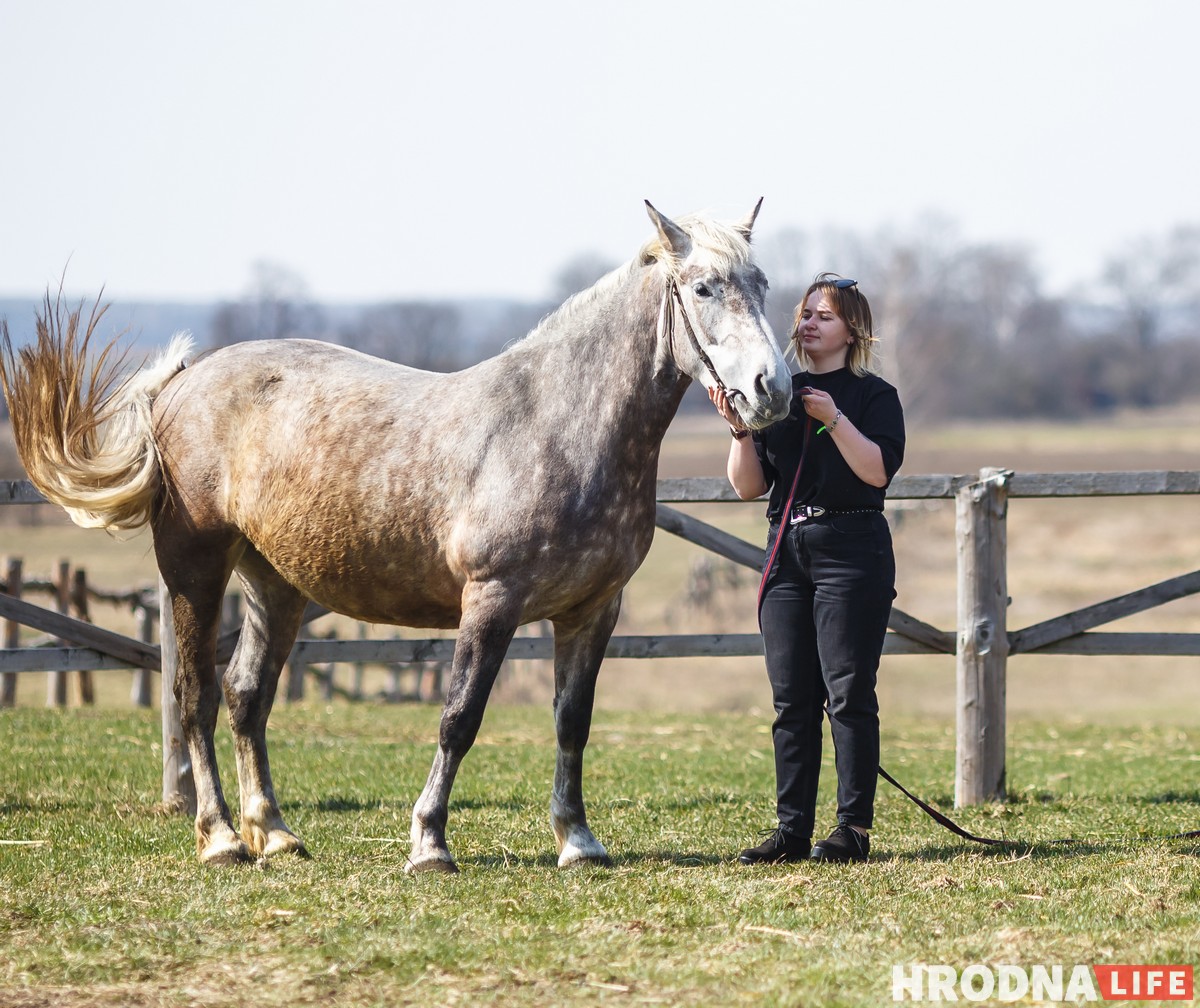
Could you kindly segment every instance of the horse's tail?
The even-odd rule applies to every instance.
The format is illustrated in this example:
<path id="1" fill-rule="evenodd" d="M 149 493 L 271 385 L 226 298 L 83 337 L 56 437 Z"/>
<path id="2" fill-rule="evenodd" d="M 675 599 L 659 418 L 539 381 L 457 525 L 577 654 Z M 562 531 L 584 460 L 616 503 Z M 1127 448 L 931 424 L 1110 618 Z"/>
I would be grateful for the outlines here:
<path id="1" fill-rule="evenodd" d="M 89 354 L 89 344 L 106 307 L 94 306 L 81 335 L 82 306 L 64 316 L 61 300 L 47 297 L 36 321 L 36 343 L 13 351 L 6 322 L 0 324 L 0 383 L 7 401 L 16 446 L 31 482 L 48 500 L 64 508 L 76 525 L 114 530 L 136 528 L 149 522 L 162 481 L 161 463 L 153 435 L 151 407 L 155 397 L 184 366 L 193 346 L 188 334 L 178 334 L 154 361 L 129 376 L 121 377 L 126 354 L 117 354 L 115 338 L 94 356 Z"/>

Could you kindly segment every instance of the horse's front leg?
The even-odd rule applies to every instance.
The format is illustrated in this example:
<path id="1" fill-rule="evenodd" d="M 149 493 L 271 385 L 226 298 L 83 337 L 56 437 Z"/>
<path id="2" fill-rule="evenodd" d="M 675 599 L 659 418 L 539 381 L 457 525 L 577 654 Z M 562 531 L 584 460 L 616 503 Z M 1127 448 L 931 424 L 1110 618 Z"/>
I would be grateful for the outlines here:
<path id="1" fill-rule="evenodd" d="M 618 618 L 621 597 L 619 593 L 585 623 L 575 626 L 555 622 L 555 715 L 557 738 L 557 760 L 550 806 L 552 826 L 558 850 L 560 867 L 581 863 L 609 865 L 611 861 L 603 845 L 595 838 L 587 824 L 582 788 L 583 756 L 589 738 L 596 682 L 606 647 Z"/>
<path id="2" fill-rule="evenodd" d="M 459 766 L 477 736 L 489 695 L 519 620 L 522 599 L 500 582 L 492 582 L 470 583 L 464 588 L 462 614 L 452 666 L 450 682 L 440 724 L 438 749 L 425 787 L 413 809 L 411 832 L 412 847 L 405 869 L 409 873 L 429 871 L 454 872 L 458 870 L 445 840 L 449 797 Z"/>
<path id="3" fill-rule="evenodd" d="M 266 728 L 281 671 L 299 628 L 307 600 L 286 582 L 255 552 L 250 550 L 239 566 L 246 604 L 246 614 L 233 658 L 225 673 L 223 682 L 236 756 L 241 807 L 240 832 L 251 854 L 263 856 L 290 853 L 307 856 L 304 845 L 283 820 L 272 784 L 267 751 Z"/>

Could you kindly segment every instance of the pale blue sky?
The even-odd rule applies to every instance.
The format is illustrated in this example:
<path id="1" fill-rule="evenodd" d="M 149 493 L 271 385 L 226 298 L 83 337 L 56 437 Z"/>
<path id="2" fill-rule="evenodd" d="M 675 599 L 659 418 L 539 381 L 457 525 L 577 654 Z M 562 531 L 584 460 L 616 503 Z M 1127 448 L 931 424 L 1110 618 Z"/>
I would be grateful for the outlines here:
<path id="1" fill-rule="evenodd" d="M 555 271 L 574 254 L 594 251 L 617 262 L 630 258 L 649 231 L 642 199 L 673 215 L 703 209 L 738 218 L 763 194 L 760 234 L 790 227 L 900 228 L 933 211 L 957 221 L 965 240 L 1022 244 L 1032 250 L 1052 294 L 1097 275 L 1103 258 L 1131 239 L 1200 220 L 1200 141 L 1194 105 L 1200 93 L 1200 6 L 1186 0 L 1009 0 L 998 2 L 615 0 L 585 4 L 530 0 L 416 3 L 219 0 L 187 5 L 152 0 L 0 0 L 0 295 L 38 295 L 68 267 L 68 289 L 118 300 L 229 297 L 244 291 L 256 260 L 279 262 L 304 277 L 314 298 L 331 301 L 457 295 L 545 296 Z"/>

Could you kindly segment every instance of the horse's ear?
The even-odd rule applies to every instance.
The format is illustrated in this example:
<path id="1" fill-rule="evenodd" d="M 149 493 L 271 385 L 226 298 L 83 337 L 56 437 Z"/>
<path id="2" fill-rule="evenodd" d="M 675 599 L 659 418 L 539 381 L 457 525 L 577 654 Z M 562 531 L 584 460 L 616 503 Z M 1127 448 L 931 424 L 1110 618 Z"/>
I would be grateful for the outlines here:
<path id="1" fill-rule="evenodd" d="M 750 240 L 753 227 L 763 201 L 763 197 L 760 197 L 754 208 L 744 220 L 735 226 L 735 229 L 739 231 L 748 242 Z"/>
<path id="2" fill-rule="evenodd" d="M 680 258 L 686 257 L 691 249 L 691 241 L 687 233 L 671 220 L 660 213 L 646 200 L 648 214 L 655 225 L 666 249 L 674 256 Z"/>

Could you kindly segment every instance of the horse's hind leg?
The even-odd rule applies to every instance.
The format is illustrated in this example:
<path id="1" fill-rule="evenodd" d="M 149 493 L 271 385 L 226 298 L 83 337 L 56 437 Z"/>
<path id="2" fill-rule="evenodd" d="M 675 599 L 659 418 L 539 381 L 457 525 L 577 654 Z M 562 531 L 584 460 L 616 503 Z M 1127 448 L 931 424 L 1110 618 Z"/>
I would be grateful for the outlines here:
<path id="1" fill-rule="evenodd" d="M 290 852 L 308 856 L 302 841 L 284 823 L 272 786 L 266 743 L 266 727 L 282 668 L 297 635 L 307 599 L 282 579 L 256 551 L 248 547 L 237 568 L 245 595 L 246 611 L 236 649 L 223 679 L 235 749 L 241 804 L 241 835 L 251 854 L 265 856 Z"/>
<path id="2" fill-rule="evenodd" d="M 215 651 L 224 589 L 239 545 L 238 537 L 226 533 L 198 536 L 167 525 L 161 516 L 154 529 L 156 557 L 169 597 L 178 655 L 174 691 L 179 707 L 182 733 L 191 759 L 197 799 L 195 826 L 198 857 L 207 865 L 232 864 L 251 860 L 250 852 L 236 832 L 221 786 L 213 741 L 219 701 L 215 662 Z"/>
<path id="3" fill-rule="evenodd" d="M 412 847 L 405 872 L 441 871 L 454 872 L 457 868 L 447 846 L 445 834 L 449 797 L 458 768 L 476 738 L 492 686 L 519 619 L 520 600 L 498 582 L 468 583 L 463 593 L 463 614 L 456 643 L 450 683 L 440 725 L 438 750 L 425 787 L 414 807 L 411 831 Z"/>
<path id="4" fill-rule="evenodd" d="M 582 789 L 583 755 L 589 737 L 596 682 L 605 650 L 619 614 L 620 598 L 619 593 L 587 621 L 577 625 L 555 622 L 555 716 L 557 736 L 557 756 L 551 803 L 551 823 L 556 839 L 560 867 L 581 863 L 607 865 L 611 863 L 605 848 L 593 835 L 587 823 Z"/>

